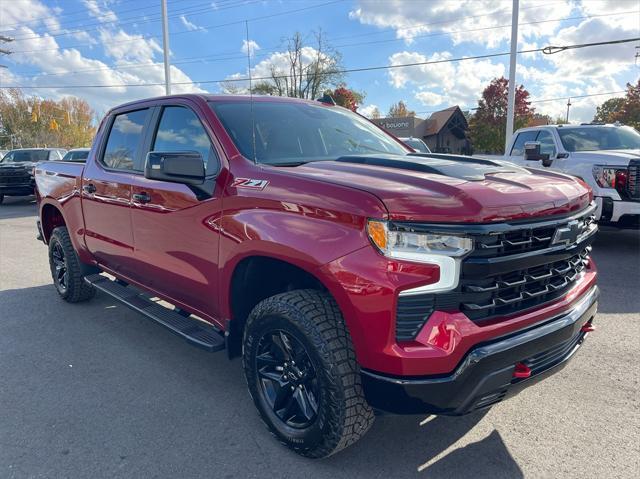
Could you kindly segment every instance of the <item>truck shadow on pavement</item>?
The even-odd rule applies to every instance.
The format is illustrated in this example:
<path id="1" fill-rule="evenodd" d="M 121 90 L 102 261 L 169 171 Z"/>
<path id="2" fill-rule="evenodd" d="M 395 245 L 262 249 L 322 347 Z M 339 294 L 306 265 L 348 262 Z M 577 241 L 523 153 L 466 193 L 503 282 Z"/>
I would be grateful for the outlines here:
<path id="1" fill-rule="evenodd" d="M 637 293 L 640 289 L 640 231 L 603 229 L 598 232 L 594 245 L 592 255 L 598 269 L 598 284 L 601 290 L 601 295 L 599 301 L 599 312 L 604 313 L 636 313 L 640 311 L 640 297 Z"/>
<path id="2" fill-rule="evenodd" d="M 36 220 L 35 216 L 39 213 L 35 201 L 35 197 L 31 196 L 32 197 L 5 197 L 3 202 L 0 206 L 0 219 L 7 219 L 20 218 L 32 216 L 34 217 L 34 225 Z"/>
<path id="3" fill-rule="evenodd" d="M 180 477 L 263 477 L 265 470 L 275 477 L 299 477 L 302 470 L 312 477 L 407 477 L 422 473 L 429 477 L 524 477 L 521 470 L 495 429 L 482 440 L 462 446 L 456 444 L 484 418 L 486 411 L 460 417 L 380 416 L 368 434 L 359 443 L 326 460 L 312 461 L 298 456 L 278 444 L 261 423 L 248 395 L 239 359 L 229 362 L 223 353 L 211 354 L 200 350 L 101 293 L 90 302 L 71 305 L 60 300 L 51 284 L 37 287 L 0 291 L 0 363 L 5 366 L 0 402 L 11 406 L 0 423 L 5 439 L 15 445 L 30 441 L 35 452 L 27 457 L 19 449 L 0 451 L 0 462 L 13 464 L 28 475 L 50 474 L 54 476 L 89 477 L 93 467 L 106 472 L 126 461 L 126 470 L 144 476 L 166 477 L 169 471 L 180 471 Z M 56 424 L 55 429 L 42 429 L 42 424 Z M 33 351 L 38 351 L 39 360 L 33 359 Z"/>

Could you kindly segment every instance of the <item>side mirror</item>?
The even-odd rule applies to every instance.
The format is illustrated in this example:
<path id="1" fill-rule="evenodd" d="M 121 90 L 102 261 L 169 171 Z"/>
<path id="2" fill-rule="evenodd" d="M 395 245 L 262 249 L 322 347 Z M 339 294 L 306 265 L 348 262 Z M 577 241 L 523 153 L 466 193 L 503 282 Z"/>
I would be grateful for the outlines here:
<path id="1" fill-rule="evenodd" d="M 205 166 L 204 161 L 200 153 L 192 151 L 178 152 L 158 152 L 154 151 L 147 154 L 144 176 L 149 179 L 193 185 L 201 185 L 205 180 Z"/>
<path id="2" fill-rule="evenodd" d="M 549 154 L 542 154 L 540 151 L 541 146 L 540 142 L 534 141 L 524 143 L 524 159 L 528 161 L 542 161 L 543 166 L 547 167 L 551 166 L 552 162 L 550 158 Z"/>

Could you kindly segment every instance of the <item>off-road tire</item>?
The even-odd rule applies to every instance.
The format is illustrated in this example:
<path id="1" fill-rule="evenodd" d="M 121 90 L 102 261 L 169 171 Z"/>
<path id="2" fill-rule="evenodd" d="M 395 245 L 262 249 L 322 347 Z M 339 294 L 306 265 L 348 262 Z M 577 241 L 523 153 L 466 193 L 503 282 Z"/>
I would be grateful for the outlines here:
<path id="1" fill-rule="evenodd" d="M 330 456 L 356 442 L 368 431 L 374 420 L 374 412 L 365 399 L 362 387 L 359 366 L 356 359 L 349 333 L 337 304 L 329 294 L 314 290 L 295 290 L 265 299 L 256 306 L 248 317 L 243 338 L 243 365 L 249 391 L 263 421 L 274 436 L 282 443 L 299 454 L 311 458 L 320 458 Z M 303 429 L 294 429 L 279 418 L 265 401 L 261 389 L 256 357 L 260 340 L 267 334 L 277 330 L 284 331 L 304 347 L 314 367 L 319 386 L 320 395 L 317 414 L 314 423 Z"/>
<path id="2" fill-rule="evenodd" d="M 49 260 L 53 281 L 57 291 L 61 298 L 68 302 L 73 303 L 89 300 L 95 295 L 95 288 L 91 285 L 85 282 L 82 265 L 72 244 L 68 231 L 66 227 L 56 227 L 52 233 L 49 242 Z M 56 266 L 54 256 L 54 251 L 59 247 L 64 254 L 64 263 L 66 266 L 66 280 L 63 286 L 56 278 Z"/>

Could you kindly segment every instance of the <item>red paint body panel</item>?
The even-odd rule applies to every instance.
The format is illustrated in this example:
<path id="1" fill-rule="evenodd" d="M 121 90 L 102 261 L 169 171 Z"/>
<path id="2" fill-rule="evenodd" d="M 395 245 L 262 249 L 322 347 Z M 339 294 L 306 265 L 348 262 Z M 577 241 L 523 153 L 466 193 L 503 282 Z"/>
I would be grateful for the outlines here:
<path id="1" fill-rule="evenodd" d="M 398 291 L 439 280 L 438 266 L 395 261 L 382 256 L 371 246 L 364 227 L 368 218 L 454 223 L 484 223 L 564 214 L 585 208 L 590 200 L 590 192 L 580 183 L 562 175 L 544 172 L 537 175 L 513 173 L 496 174 L 481 181 L 467 181 L 445 176 L 364 165 L 325 161 L 292 168 L 257 165 L 242 156 L 206 102 L 229 100 L 225 97 L 184 95 L 128 104 L 111 111 L 109 115 L 135 108 L 173 104 L 186 105 L 199 116 L 222 162 L 212 197 L 201 201 L 186 185 L 148 180 L 142 174 L 107 171 L 95 159 L 103 138 L 105 121 L 101 126 L 83 172 L 83 165 L 51 162 L 40 166 L 36 174 L 41 219 L 49 207 L 59 208 L 82 261 L 96 265 L 224 328 L 232 318 L 230 282 L 237 265 L 248 256 L 265 256 L 284 260 L 314 275 L 336 299 L 350 331 L 359 363 L 366 368 L 394 375 L 422 375 L 450 373 L 473 345 L 543 322 L 565 310 L 595 283 L 595 268 L 592 263 L 576 286 L 564 297 L 545 307 L 480 327 L 460 313 L 435 312 L 413 342 L 398 344 L 394 336 L 394 315 Z M 238 178 L 263 180 L 264 187 L 246 188 Z M 145 192 L 152 198 L 148 204 L 135 203 L 132 195 Z M 90 183 L 97 187 L 94 193 L 82 192 L 82 187 Z M 278 98 L 259 97 L 255 101 L 295 101 Z"/>

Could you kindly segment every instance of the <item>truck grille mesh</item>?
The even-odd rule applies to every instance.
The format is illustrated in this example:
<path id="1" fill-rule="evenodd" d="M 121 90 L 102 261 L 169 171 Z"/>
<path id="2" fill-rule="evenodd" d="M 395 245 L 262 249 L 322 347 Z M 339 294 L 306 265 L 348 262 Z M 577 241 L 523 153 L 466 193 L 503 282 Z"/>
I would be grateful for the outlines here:
<path id="1" fill-rule="evenodd" d="M 628 174 L 627 191 L 630 198 L 636 200 L 640 200 L 640 160 L 631 160 L 628 170 Z"/>
<path id="2" fill-rule="evenodd" d="M 580 278 L 587 265 L 593 234 L 570 244 L 551 244 L 557 229 L 567 225 L 569 221 L 560 222 L 523 225 L 507 232 L 492 233 L 485 231 L 468 233 L 474 238 L 475 249 L 462 263 L 460 280 L 457 288 L 449 292 L 435 294 L 431 293 L 399 296 L 396 313 L 396 340 L 401 341 L 413 340 L 433 311 L 461 312 L 474 322 L 485 322 L 509 317 L 553 301 L 565 295 Z M 588 232 L 595 221 L 591 212 L 577 219 Z"/>

